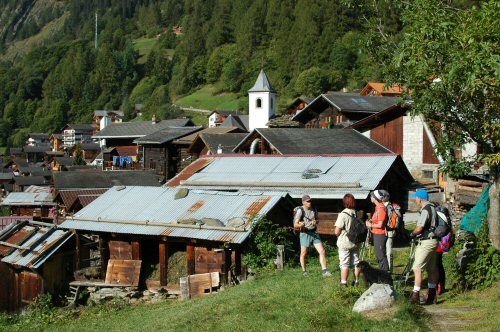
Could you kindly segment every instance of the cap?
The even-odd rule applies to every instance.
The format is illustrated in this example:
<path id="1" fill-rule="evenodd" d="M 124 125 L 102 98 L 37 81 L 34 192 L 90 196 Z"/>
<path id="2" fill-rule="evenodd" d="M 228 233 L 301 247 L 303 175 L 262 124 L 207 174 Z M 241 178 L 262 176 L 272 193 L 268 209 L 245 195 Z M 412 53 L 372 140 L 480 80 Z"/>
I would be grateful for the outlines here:
<path id="1" fill-rule="evenodd" d="M 302 198 L 302 202 L 310 201 L 311 199 L 312 198 L 308 195 L 303 195 Z"/>
<path id="2" fill-rule="evenodd" d="M 376 200 L 381 201 L 382 201 L 383 195 L 381 191 L 379 190 L 375 190 L 370 193 L 372 197 L 374 197 Z"/>
<path id="3" fill-rule="evenodd" d="M 427 191 L 423 189 L 418 189 L 412 196 L 412 198 L 419 198 L 423 200 L 427 200 L 429 199 L 429 195 Z"/>

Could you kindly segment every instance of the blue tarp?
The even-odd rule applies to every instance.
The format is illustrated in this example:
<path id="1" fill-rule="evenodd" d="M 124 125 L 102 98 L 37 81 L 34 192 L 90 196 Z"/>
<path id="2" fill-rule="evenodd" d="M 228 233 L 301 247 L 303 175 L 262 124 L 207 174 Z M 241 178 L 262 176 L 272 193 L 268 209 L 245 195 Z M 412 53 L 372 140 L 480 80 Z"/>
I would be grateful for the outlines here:
<path id="1" fill-rule="evenodd" d="M 460 229 L 465 230 L 476 233 L 480 231 L 482 227 L 483 220 L 487 220 L 487 217 L 490 204 L 489 191 L 491 184 L 488 185 L 483 192 L 477 204 L 468 212 L 464 216 L 462 220 L 460 225 Z"/>

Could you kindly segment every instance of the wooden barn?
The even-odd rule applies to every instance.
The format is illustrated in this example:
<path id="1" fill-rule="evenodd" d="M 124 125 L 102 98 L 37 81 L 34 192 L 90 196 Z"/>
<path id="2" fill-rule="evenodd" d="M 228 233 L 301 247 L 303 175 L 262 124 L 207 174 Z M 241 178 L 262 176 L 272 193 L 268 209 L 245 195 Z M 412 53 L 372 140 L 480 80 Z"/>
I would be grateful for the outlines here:
<path id="1" fill-rule="evenodd" d="M 295 205 L 301 205 L 300 198 L 305 194 L 310 195 L 319 213 L 320 220 L 319 233 L 325 235 L 333 235 L 333 229 L 338 213 L 343 210 L 342 199 L 347 192 L 353 194 L 357 201 L 357 209 L 372 213 L 374 207 L 369 198 L 370 191 L 377 189 L 385 189 L 390 192 L 392 201 L 399 204 L 406 210 L 408 203 L 408 192 L 413 180 L 401 158 L 397 154 L 388 153 L 386 154 L 359 155 L 221 155 L 204 157 L 197 160 L 178 175 L 168 182 L 167 186 L 180 188 L 224 191 L 242 193 L 249 191 L 286 191 L 295 201 Z"/>
<path id="2" fill-rule="evenodd" d="M 49 212 L 50 209 L 56 205 L 53 201 L 52 194 L 47 191 L 43 192 L 11 192 L 0 204 L 0 206 L 10 207 L 11 215 L 18 216 L 28 216 L 40 219 L 51 219 Z"/>
<path id="3" fill-rule="evenodd" d="M 286 193 L 236 193 L 168 188 L 164 187 L 113 187 L 90 204 L 65 221 L 60 227 L 74 230 L 76 235 L 77 268 L 81 269 L 90 266 L 78 256 L 81 251 L 80 240 L 88 235 L 99 236 L 98 246 L 94 249 L 101 253 L 100 258 L 101 279 L 105 274 L 110 260 L 138 261 L 141 267 L 140 286 L 147 287 L 154 285 L 178 289 L 179 277 L 195 274 L 219 271 L 223 281 L 227 282 L 230 274 L 236 277 L 244 274 L 242 245 L 250 235 L 253 223 L 263 215 L 277 224 L 288 225 L 292 217 L 293 201 Z"/>
<path id="4" fill-rule="evenodd" d="M 28 220 L 13 222 L 0 232 L 0 311 L 17 312 L 30 303 L 38 296 L 46 292 L 54 294 L 64 293 L 72 276 L 74 257 L 73 258 L 74 244 L 71 240 L 73 235 L 70 231 L 59 229 L 56 225 Z"/>

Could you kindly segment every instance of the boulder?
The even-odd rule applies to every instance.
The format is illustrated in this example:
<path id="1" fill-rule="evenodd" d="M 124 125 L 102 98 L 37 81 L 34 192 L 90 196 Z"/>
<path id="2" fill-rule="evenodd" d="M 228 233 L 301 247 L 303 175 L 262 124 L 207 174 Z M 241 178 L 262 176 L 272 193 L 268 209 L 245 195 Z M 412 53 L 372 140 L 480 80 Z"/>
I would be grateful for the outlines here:
<path id="1" fill-rule="evenodd" d="M 369 289 L 364 292 L 361 296 L 355 303 L 353 309 L 354 312 L 365 312 L 375 310 L 390 308 L 394 303 L 396 299 L 396 293 L 393 287 L 389 285 L 385 284 L 381 284 L 373 283 Z"/>

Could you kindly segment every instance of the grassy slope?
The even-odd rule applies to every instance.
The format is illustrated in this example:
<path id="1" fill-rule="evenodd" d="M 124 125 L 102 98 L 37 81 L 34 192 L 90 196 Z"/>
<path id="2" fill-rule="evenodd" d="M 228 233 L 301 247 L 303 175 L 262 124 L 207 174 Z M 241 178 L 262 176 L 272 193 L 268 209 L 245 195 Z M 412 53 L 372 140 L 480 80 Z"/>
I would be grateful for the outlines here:
<path id="1" fill-rule="evenodd" d="M 205 85 L 200 89 L 189 95 L 183 97 L 176 100 L 175 104 L 181 107 L 191 107 L 199 109 L 216 110 L 236 110 L 247 107 L 248 99 L 246 96 L 240 97 L 233 93 L 216 94 L 216 87 L 213 85 Z"/>
<path id="2" fill-rule="evenodd" d="M 156 43 L 157 42 L 157 38 L 146 38 L 142 37 L 144 38 L 140 38 L 133 40 L 133 45 L 135 49 L 139 52 L 139 56 L 138 63 L 142 64 L 146 62 L 147 56 L 151 51 L 151 50 Z"/>
<path id="3" fill-rule="evenodd" d="M 69 13 L 67 12 L 60 17 L 50 22 L 43 27 L 40 32 L 35 35 L 23 40 L 17 41 L 10 45 L 7 50 L 4 54 L 0 56 L 0 60 L 13 60 L 19 56 L 23 56 L 29 52 L 33 48 L 37 46 L 42 45 L 45 41 L 51 37 L 57 32 L 61 30 L 64 24 L 65 20 L 69 17 Z"/>
<path id="4" fill-rule="evenodd" d="M 218 294 L 201 299 L 186 301 L 171 301 L 155 304 L 128 306 L 113 305 L 82 308 L 74 317 L 63 315 L 55 323 L 47 324 L 43 317 L 33 319 L 28 316 L 16 325 L 10 325 L 0 316 L 0 331 L 47 331 L 51 330 L 64 331 L 126 331 L 130 330 L 145 331 L 192 331 L 196 330 L 209 331 L 260 331 L 265 330 L 280 331 L 421 331 L 440 328 L 432 325 L 432 320 L 420 306 L 411 305 L 403 295 L 394 309 L 368 318 L 350 311 L 354 303 L 365 288 L 339 288 L 338 258 L 335 250 L 328 249 L 330 267 L 335 275 L 331 278 L 322 278 L 317 257 L 311 258 L 307 265 L 310 275 L 306 278 L 302 276 L 299 268 L 287 268 L 284 272 L 274 271 L 235 287 L 231 287 Z M 496 288 L 457 294 L 452 291 L 440 296 L 440 303 L 438 307 L 471 307 L 473 311 L 461 313 L 456 318 L 475 320 L 470 326 L 465 326 L 473 330 L 494 331 L 500 324 L 497 312 L 500 301 L 500 283 Z M 395 252 L 395 270 L 400 273 L 405 266 L 408 256 L 408 248 Z M 376 259 L 372 247 L 367 256 L 369 261 L 374 265 Z M 405 290 L 409 292 L 412 286 L 410 281 Z"/>

